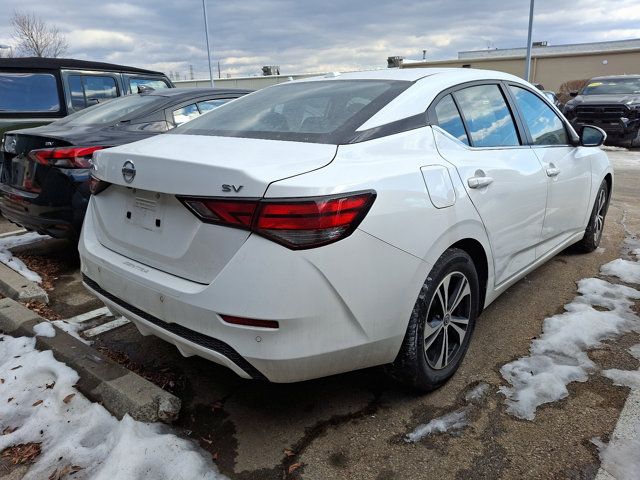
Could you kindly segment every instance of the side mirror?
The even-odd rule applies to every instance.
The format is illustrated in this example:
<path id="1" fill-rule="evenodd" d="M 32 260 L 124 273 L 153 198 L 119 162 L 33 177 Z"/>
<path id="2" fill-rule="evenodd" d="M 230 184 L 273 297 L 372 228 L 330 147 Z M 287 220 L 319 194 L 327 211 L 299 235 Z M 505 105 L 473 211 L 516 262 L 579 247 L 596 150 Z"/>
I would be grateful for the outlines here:
<path id="1" fill-rule="evenodd" d="M 579 92 L 577 91 L 570 91 L 569 95 L 572 97 L 576 97 L 577 96 Z"/>
<path id="2" fill-rule="evenodd" d="M 598 147 L 602 145 L 606 139 L 607 135 L 606 135 L 605 131 L 597 127 L 587 125 L 583 127 L 580 136 L 580 145 L 587 147 Z"/>

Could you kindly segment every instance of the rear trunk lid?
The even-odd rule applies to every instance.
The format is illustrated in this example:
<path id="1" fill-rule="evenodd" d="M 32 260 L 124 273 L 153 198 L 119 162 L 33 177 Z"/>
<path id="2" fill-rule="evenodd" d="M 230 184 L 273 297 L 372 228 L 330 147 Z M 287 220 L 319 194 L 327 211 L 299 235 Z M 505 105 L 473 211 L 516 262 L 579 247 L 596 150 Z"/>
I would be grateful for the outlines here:
<path id="1" fill-rule="evenodd" d="M 10 133 L 5 136 L 5 144 L 2 152 L 3 156 L 1 182 L 4 186 L 35 194 L 39 193 L 46 181 L 52 167 L 40 165 L 28 156 L 30 151 L 38 149 L 71 146 L 70 142 L 64 139 L 43 135 L 19 133 Z"/>
<path id="2" fill-rule="evenodd" d="M 97 152 L 94 157 L 96 177 L 113 184 L 92 199 L 97 239 L 107 248 L 140 263 L 195 282 L 210 283 L 248 238 L 249 231 L 203 223 L 178 200 L 177 196 L 225 197 L 234 198 L 260 198 L 272 182 L 320 168 L 330 163 L 335 155 L 337 147 L 333 145 L 253 139 L 169 134 L 115 148 Z M 125 180 L 123 170 L 124 165 L 135 170 L 134 176 Z"/>

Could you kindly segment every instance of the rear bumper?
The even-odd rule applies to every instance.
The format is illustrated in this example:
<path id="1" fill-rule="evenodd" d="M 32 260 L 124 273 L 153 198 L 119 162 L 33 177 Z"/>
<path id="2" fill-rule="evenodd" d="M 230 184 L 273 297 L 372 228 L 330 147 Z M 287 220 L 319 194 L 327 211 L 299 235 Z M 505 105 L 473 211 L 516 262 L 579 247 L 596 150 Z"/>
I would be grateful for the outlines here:
<path id="1" fill-rule="evenodd" d="M 110 307 L 133 321 L 143 334 L 152 334 L 174 344 L 184 356 L 197 355 L 228 367 L 244 378 L 265 379 L 275 382 L 295 382 L 391 362 L 395 359 L 405 333 L 411 310 L 423 281 L 430 269 L 426 263 L 363 232 L 357 231 L 348 239 L 314 250 L 293 252 L 257 236 L 251 236 L 216 278 L 208 286 L 171 275 L 125 257 L 104 247 L 98 242 L 93 229 L 90 204 L 79 246 L 85 285 Z M 279 329 L 239 326 L 224 322 L 220 315 L 279 321 Z"/>
<path id="2" fill-rule="evenodd" d="M 56 238 L 77 238 L 80 232 L 88 200 L 87 198 L 78 193 L 73 196 L 73 205 L 65 206 L 54 206 L 40 205 L 36 202 L 38 197 L 30 194 L 24 194 L 4 186 L 0 192 L 0 211 L 5 218 L 30 230 L 49 235 Z"/>

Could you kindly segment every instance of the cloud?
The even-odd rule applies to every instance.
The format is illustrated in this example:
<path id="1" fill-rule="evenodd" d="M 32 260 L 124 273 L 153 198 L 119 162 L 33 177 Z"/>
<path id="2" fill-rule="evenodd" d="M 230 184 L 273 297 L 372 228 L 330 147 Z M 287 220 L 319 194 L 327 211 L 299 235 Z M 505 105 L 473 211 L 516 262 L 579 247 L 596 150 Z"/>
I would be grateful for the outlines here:
<path id="1" fill-rule="evenodd" d="M 397 55 L 418 59 L 426 49 L 428 59 L 456 58 L 458 51 L 491 47 L 504 48 L 524 46 L 527 35 L 529 1 L 494 0 L 489 9 L 485 0 L 467 0 L 460 2 L 445 0 L 324 0 L 320 2 L 293 0 L 244 0 L 240 2 L 221 2 L 207 0 L 212 59 L 221 66 L 222 75 L 260 75 L 262 65 L 280 65 L 282 74 L 347 70 L 386 67 L 386 56 Z M 23 10 L 35 12 L 48 22 L 57 25 L 68 37 L 71 56 L 167 70 L 188 74 L 190 64 L 200 78 L 208 76 L 202 5 L 200 1 L 168 0 L 143 4 L 131 1 L 69 0 L 3 0 L 3 11 Z M 598 40 L 613 40 L 639 36 L 640 9 L 636 0 L 581 0 L 578 11 L 574 0 L 542 0 L 535 3 L 534 40 L 547 40 L 550 44 L 577 43 Z M 10 28 L 6 16 L 5 23 L 0 23 L 0 38 L 10 38 Z"/>

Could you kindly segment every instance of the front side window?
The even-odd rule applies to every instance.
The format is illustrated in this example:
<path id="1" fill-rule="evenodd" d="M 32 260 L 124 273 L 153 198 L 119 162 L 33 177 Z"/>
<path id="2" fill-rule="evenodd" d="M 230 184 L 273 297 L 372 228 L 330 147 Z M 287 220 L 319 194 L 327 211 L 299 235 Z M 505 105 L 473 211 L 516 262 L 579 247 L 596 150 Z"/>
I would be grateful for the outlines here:
<path id="1" fill-rule="evenodd" d="M 510 85 L 509 87 L 516 100 L 517 105 L 529 130 L 534 145 L 567 145 L 569 142 L 566 130 L 563 122 L 548 105 L 534 94 L 523 88 Z"/>
<path id="2" fill-rule="evenodd" d="M 394 98 L 411 85 L 411 82 L 382 80 L 339 80 L 311 81 L 286 83 L 263 89 L 230 102 L 173 131 L 172 133 L 268 139 L 335 144 L 346 143 L 356 135 L 356 129 Z"/>
<path id="3" fill-rule="evenodd" d="M 55 77 L 51 74 L 31 73 L 10 73 L 0 72 L 0 112 L 15 113 L 44 112 L 58 112 L 60 108 L 58 89 Z"/>
<path id="4" fill-rule="evenodd" d="M 69 75 L 68 79 L 68 83 L 73 109 L 78 110 L 100 103 L 108 99 L 114 98 L 118 96 L 115 77 L 107 76 L 81 75 Z"/>
<path id="5" fill-rule="evenodd" d="M 472 143 L 474 147 L 516 146 L 520 144 L 515 124 L 508 106 L 500 90 L 498 85 L 479 85 L 458 90 L 454 94 L 457 102 L 463 114 Z"/>
<path id="6" fill-rule="evenodd" d="M 173 117 L 175 125 L 180 125 L 190 121 L 201 115 L 196 105 L 197 104 L 191 104 L 186 106 L 179 109 L 173 111 Z"/>
<path id="7" fill-rule="evenodd" d="M 146 87 L 151 88 L 155 90 L 169 88 L 169 85 L 165 81 L 160 79 L 146 78 L 130 78 L 129 82 L 130 88 L 130 93 L 138 93 L 138 86 Z"/>
<path id="8" fill-rule="evenodd" d="M 435 108 L 435 112 L 438 124 L 440 127 L 465 144 L 469 144 L 467 136 L 462 119 L 451 95 L 447 95 L 439 101 Z"/>

